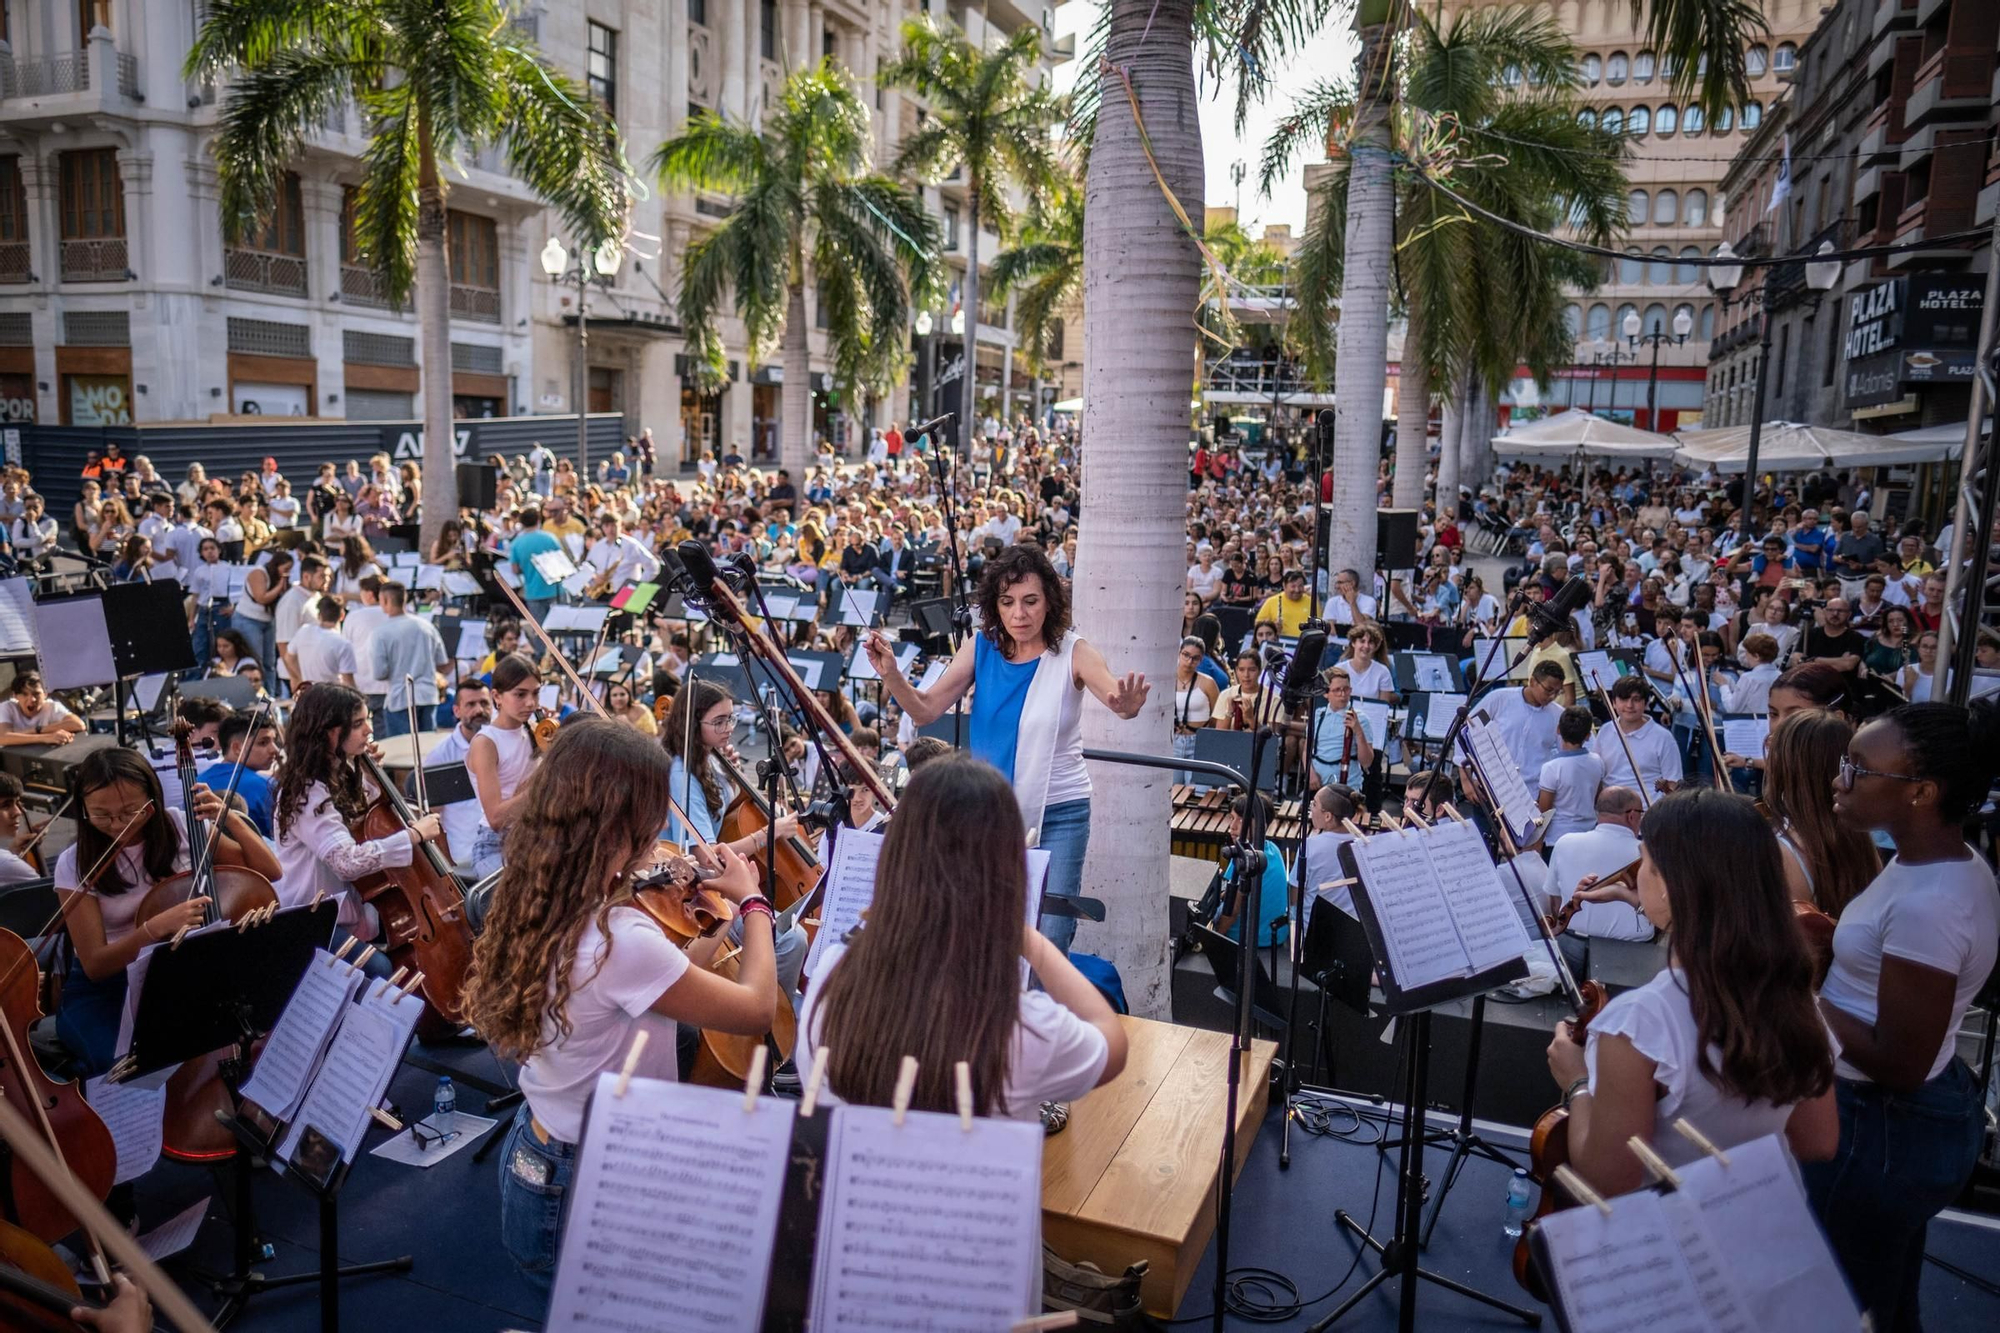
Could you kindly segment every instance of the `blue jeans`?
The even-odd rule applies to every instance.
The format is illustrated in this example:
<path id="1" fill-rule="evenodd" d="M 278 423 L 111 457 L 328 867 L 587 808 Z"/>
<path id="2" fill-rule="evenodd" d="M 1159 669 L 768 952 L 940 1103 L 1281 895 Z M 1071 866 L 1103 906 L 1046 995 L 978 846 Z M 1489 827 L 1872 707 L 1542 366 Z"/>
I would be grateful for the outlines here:
<path id="1" fill-rule="evenodd" d="M 1037 845 L 1051 854 L 1045 890 L 1048 895 L 1073 898 L 1081 895 L 1082 874 L 1089 836 L 1090 800 L 1086 798 L 1045 807 Z M 1049 915 L 1041 918 L 1040 931 L 1066 956 L 1077 926 L 1075 917 Z"/>
<path id="2" fill-rule="evenodd" d="M 559 1249 L 563 1213 L 575 1165 L 577 1146 L 554 1140 L 544 1143 L 530 1127 L 531 1111 L 525 1103 L 519 1107 L 499 1156 L 500 1216 L 503 1246 L 524 1278 L 546 1297 L 551 1287 Z"/>
<path id="3" fill-rule="evenodd" d="M 557 598 L 528 598 L 523 596 L 523 605 L 537 624 L 545 623 L 550 611 L 556 602 Z M 538 652 L 550 650 L 552 646 L 529 626 L 522 626 L 524 641 L 530 641 L 539 645 Z"/>
<path id="4" fill-rule="evenodd" d="M 470 857 L 475 879 L 483 879 L 502 867 L 504 834 L 482 823 L 478 830 Z"/>
<path id="5" fill-rule="evenodd" d="M 1905 1333 L 1920 1329 L 1919 1296 L 1928 1221 L 1956 1198 L 1970 1177 L 1980 1149 L 1984 1116 L 1976 1079 L 1964 1061 L 1954 1058 L 1944 1071 L 1914 1091 L 1895 1094 L 1873 1084 L 1837 1080 L 1841 1145 L 1831 1161 L 1801 1164 L 1810 1199 L 1862 1308 L 1872 1314 L 1877 1333 Z"/>
<path id="6" fill-rule="evenodd" d="M 220 633 L 231 628 L 231 611 L 225 603 L 221 608 L 206 604 L 198 609 L 193 628 L 193 647 L 197 670 L 205 670 L 214 656 L 217 637 Z"/>
<path id="7" fill-rule="evenodd" d="M 253 655 L 263 670 L 267 690 L 275 696 L 282 676 L 281 666 L 276 659 L 275 625 L 271 620 L 256 620 L 245 617 L 233 619 L 232 627 L 241 633 L 249 643 Z"/>

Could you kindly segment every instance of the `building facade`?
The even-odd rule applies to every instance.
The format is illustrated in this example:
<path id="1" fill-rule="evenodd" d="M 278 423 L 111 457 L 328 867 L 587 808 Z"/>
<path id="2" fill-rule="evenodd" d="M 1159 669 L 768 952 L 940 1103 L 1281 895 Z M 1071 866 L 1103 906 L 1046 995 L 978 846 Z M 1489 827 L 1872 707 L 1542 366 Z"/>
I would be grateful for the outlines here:
<path id="1" fill-rule="evenodd" d="M 199 421 L 252 414 L 366 420 L 413 418 L 425 373 L 413 314 L 389 308 L 371 273 L 354 261 L 348 219 L 367 141 L 352 106 L 312 134 L 266 226 L 231 243 L 223 234 L 210 149 L 223 90 L 180 77 L 201 7 L 199 0 L 4 0 L 0 55 L 0 409 L 10 421 L 82 425 Z M 1025 25 L 1054 28 L 1043 0 L 988 0 L 983 10 L 956 0 L 587 0 L 522 7 L 513 25 L 611 110 L 635 164 L 703 108 L 755 124 L 789 68 L 829 55 L 854 72 L 874 113 L 880 163 L 924 114 L 911 99 L 869 83 L 904 19 L 931 7 L 979 42 L 998 41 Z M 728 208 L 725 199 L 650 190 L 637 203 L 623 266 L 587 295 L 589 355 L 581 407 L 623 414 L 629 431 L 650 426 L 669 466 L 706 448 L 775 451 L 780 395 L 775 365 L 753 366 L 739 325 L 723 321 L 732 379 L 719 393 L 695 392 L 673 306 L 680 254 Z M 578 289 L 545 276 L 537 256 L 561 225 L 488 148 L 450 179 L 451 366 L 457 414 L 486 417 L 575 412 Z M 1025 390 L 1006 307 L 989 304 L 975 325 L 973 373 L 992 387 L 996 406 Z M 867 419 L 907 415 L 903 391 L 884 404 L 842 403 L 818 380 L 814 427 L 831 438 L 851 438 Z M 962 275 L 967 240 L 962 184 L 949 181 L 924 193 L 944 224 L 949 260 Z M 962 352 L 948 308 L 937 312 L 934 353 L 947 365 Z M 813 331 L 815 370 L 825 367 L 823 334 Z"/>

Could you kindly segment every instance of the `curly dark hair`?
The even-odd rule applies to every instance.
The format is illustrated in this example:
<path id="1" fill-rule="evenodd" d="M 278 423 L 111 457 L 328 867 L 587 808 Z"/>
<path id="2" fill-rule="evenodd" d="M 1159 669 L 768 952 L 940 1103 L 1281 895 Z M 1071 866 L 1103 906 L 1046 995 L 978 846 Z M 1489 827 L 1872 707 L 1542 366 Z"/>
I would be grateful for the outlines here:
<path id="1" fill-rule="evenodd" d="M 1071 628 L 1071 609 L 1068 591 L 1046 555 L 1037 546 L 1011 545 L 986 560 L 975 600 L 983 633 L 994 645 L 1004 651 L 1008 643 L 999 608 L 999 598 L 1005 590 L 1031 576 L 1039 579 L 1047 607 L 1042 632 L 1044 650 L 1054 647 Z"/>
<path id="2" fill-rule="evenodd" d="M 369 800 L 358 765 L 338 752 L 352 728 L 355 713 L 366 713 L 366 700 L 357 690 L 338 684 L 318 683 L 298 697 L 285 735 L 286 756 L 275 794 L 275 823 L 281 838 L 303 811 L 307 795 L 315 780 L 325 784 L 330 804 L 350 824 L 366 813 Z"/>

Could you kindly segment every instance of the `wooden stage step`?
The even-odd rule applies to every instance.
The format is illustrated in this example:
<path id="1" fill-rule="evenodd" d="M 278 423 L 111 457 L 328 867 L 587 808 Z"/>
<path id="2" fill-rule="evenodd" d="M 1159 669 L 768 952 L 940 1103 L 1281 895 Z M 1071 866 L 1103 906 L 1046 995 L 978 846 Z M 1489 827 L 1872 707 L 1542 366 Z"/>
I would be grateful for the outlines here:
<path id="1" fill-rule="evenodd" d="M 1151 1264 L 1141 1289 L 1144 1308 L 1157 1317 L 1172 1317 L 1213 1232 L 1225 1106 L 1229 1038 L 1226 1034 L 1125 1016 L 1129 1055 L 1121 1077 L 1073 1104 L 1068 1128 L 1047 1140 L 1043 1157 L 1043 1229 L 1045 1242 L 1067 1260 L 1092 1263 L 1114 1277 L 1142 1258 Z M 1234 1171 L 1239 1173 L 1264 1118 L 1275 1042 L 1253 1041 L 1241 1082 Z"/>

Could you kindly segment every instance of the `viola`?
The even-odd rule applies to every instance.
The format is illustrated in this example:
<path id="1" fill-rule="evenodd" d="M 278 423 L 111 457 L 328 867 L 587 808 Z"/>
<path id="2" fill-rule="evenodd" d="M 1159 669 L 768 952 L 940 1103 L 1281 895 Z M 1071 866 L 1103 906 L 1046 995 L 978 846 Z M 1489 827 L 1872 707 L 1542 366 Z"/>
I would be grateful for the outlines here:
<path id="1" fill-rule="evenodd" d="M 100 1200 L 108 1196 L 116 1171 L 116 1147 L 107 1126 L 83 1098 L 80 1083 L 51 1080 L 30 1053 L 29 1028 L 44 1015 L 39 1002 L 40 978 L 32 952 L 19 936 L 0 929 L 0 1041 L 0 1096 L 29 1115 L 80 1184 Z M 54 1242 L 76 1230 L 81 1223 L 18 1155 L 9 1155 L 6 1168 L 14 1218 L 21 1228 L 44 1241 Z"/>
<path id="2" fill-rule="evenodd" d="M 465 917 L 464 892 L 433 840 L 424 840 L 409 866 L 386 868 L 354 885 L 361 898 L 377 907 L 390 960 L 423 975 L 421 989 L 429 1011 L 425 1020 L 434 1031 L 448 1027 L 455 1032 L 463 1023 L 462 984 L 472 956 L 473 934 Z M 379 792 L 353 830 L 358 841 L 370 841 L 405 834 L 417 820 L 400 793 L 374 759 L 363 756 L 362 767 Z"/>
<path id="3" fill-rule="evenodd" d="M 1547 1215 L 1577 1203 L 1563 1194 L 1554 1183 L 1555 1170 L 1570 1163 L 1568 1109 L 1559 1103 L 1539 1115 L 1531 1133 L 1529 1175 L 1541 1188 L 1539 1201 L 1528 1228 Z M 1581 1046 L 1586 1039 L 1588 1026 L 1608 1001 L 1607 991 L 1596 981 L 1580 982 L 1573 1005 L 1577 1014 L 1570 1030 L 1570 1038 Z M 1530 1259 L 1529 1231 L 1525 1228 L 1522 1237 L 1517 1241 L 1512 1260 L 1516 1281 L 1537 1299 L 1547 1302 L 1547 1293 Z"/>
<path id="4" fill-rule="evenodd" d="M 772 875 L 766 887 L 775 908 L 782 912 L 812 892 L 824 875 L 824 868 L 810 844 L 795 834 L 777 841 Z M 720 830 L 721 841 L 730 842 L 767 831 L 773 822 L 770 807 L 760 792 L 738 768 L 717 756 L 736 793 L 725 811 Z M 766 854 L 761 851 L 752 858 L 762 882 Z"/>

